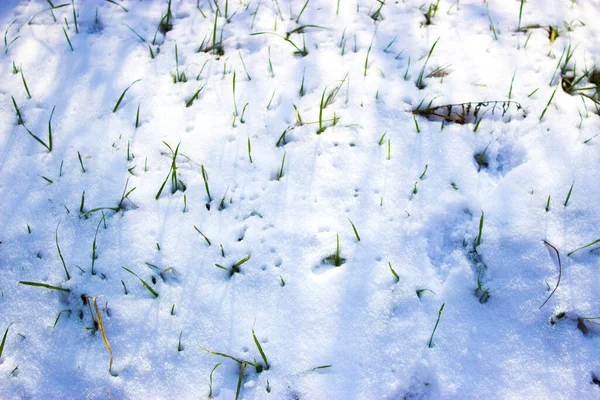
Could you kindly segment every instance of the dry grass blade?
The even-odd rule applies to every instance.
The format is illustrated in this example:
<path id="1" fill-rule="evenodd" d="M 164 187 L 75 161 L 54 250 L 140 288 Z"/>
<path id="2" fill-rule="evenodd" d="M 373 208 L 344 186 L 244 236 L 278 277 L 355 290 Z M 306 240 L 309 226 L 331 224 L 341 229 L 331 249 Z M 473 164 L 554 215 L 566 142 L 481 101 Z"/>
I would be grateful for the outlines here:
<path id="1" fill-rule="evenodd" d="M 112 350 L 107 338 L 102 319 L 101 314 L 99 308 L 97 304 L 97 297 L 94 297 L 93 300 L 96 317 L 98 324 L 98 326 L 102 336 L 104 344 L 108 351 L 110 356 L 109 361 L 109 373 L 113 374 L 111 372 L 113 361 L 113 355 Z"/>
<path id="2" fill-rule="evenodd" d="M 539 308 L 540 309 L 546 304 L 553 295 L 557 289 L 560 283 L 562 272 L 562 267 L 561 260 L 559 252 L 556 248 L 556 247 L 551 244 L 545 240 L 543 240 L 543 243 L 552 248 L 555 252 L 557 256 L 558 261 L 559 273 L 557 282 L 555 287 L 548 297 Z"/>
<path id="3" fill-rule="evenodd" d="M 496 110 L 502 110 L 502 116 L 506 116 L 505 115 L 513 105 L 517 111 L 521 111 L 524 118 L 526 115 L 525 111 L 520 103 L 512 101 L 483 101 L 481 102 L 470 102 L 454 104 L 449 104 L 437 106 L 429 106 L 425 108 L 418 107 L 411 112 L 415 115 L 422 116 L 431 120 L 439 119 L 460 124 L 464 124 L 476 121 L 482 108 L 487 111 L 491 110 L 492 116 Z"/>

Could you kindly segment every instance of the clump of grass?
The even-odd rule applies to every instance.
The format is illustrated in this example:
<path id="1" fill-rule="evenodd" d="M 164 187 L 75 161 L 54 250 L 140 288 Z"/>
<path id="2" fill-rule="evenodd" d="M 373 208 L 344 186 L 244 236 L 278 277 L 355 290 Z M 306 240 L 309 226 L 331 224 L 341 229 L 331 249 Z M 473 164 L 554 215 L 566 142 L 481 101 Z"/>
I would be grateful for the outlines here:
<path id="1" fill-rule="evenodd" d="M 163 142 L 169 149 L 172 154 L 172 159 L 171 166 L 167 175 L 156 195 L 154 199 L 158 200 L 167 182 L 170 177 L 171 183 L 171 194 L 173 194 L 179 190 L 183 192 L 187 189 L 185 185 L 178 177 L 177 172 L 178 167 L 177 166 L 176 160 L 179 150 L 180 144 L 179 142 L 174 151 L 170 145 L 165 142 Z"/>
<path id="2" fill-rule="evenodd" d="M 175 53 L 176 67 L 176 71 L 174 75 L 173 74 L 173 79 L 174 83 L 183 82 L 187 82 L 187 78 L 185 74 L 185 72 L 179 72 L 179 54 L 177 44 L 175 44 Z"/>
<path id="3" fill-rule="evenodd" d="M 232 277 L 235 273 L 239 273 L 241 272 L 241 268 L 240 267 L 251 258 L 251 255 L 249 255 L 235 263 L 229 268 L 223 267 L 223 266 L 219 264 L 215 264 L 216 267 L 224 270 L 229 272 L 229 276 Z"/>
<path id="4" fill-rule="evenodd" d="M 412 111 L 413 115 L 425 117 L 431 120 L 440 119 L 447 122 L 454 122 L 460 124 L 465 124 L 471 122 L 476 122 L 482 109 L 485 110 L 484 112 L 490 111 L 493 116 L 498 109 L 502 111 L 502 118 L 514 107 L 516 110 L 521 112 L 523 117 L 526 116 L 525 111 L 520 103 L 512 101 L 483 101 L 481 102 L 470 102 L 454 104 L 450 104 L 435 106 L 428 105 L 427 107 L 421 108 L 421 103 L 417 108 Z"/>
<path id="5" fill-rule="evenodd" d="M 340 247 L 339 234 L 336 234 L 336 251 L 331 255 L 322 260 L 326 263 L 332 264 L 336 267 L 340 267 L 342 265 L 346 262 L 346 259 L 341 257 L 340 252 Z"/>
<path id="6" fill-rule="evenodd" d="M 476 163 L 478 167 L 478 172 L 480 172 L 482 168 L 488 168 L 489 166 L 489 162 L 487 157 L 486 156 L 487 151 L 491 143 L 486 146 L 486 147 L 483 151 L 475 154 L 474 157 Z"/>
<path id="7" fill-rule="evenodd" d="M 375 22 L 384 20 L 384 18 L 381 12 L 383 7 L 385 4 L 385 0 L 377 0 L 375 1 L 379 2 L 379 6 L 376 11 L 371 14 L 370 16 Z M 338 8 L 339 6 L 339 1 L 338 3 Z"/>
<path id="8" fill-rule="evenodd" d="M 436 0 L 431 2 L 428 8 L 426 13 L 424 14 L 425 20 L 424 26 L 425 25 L 427 26 L 432 24 L 432 21 L 435 16 L 437 12 L 440 0 Z"/>
<path id="9" fill-rule="evenodd" d="M 147 283 L 141 277 L 131 270 L 127 268 L 122 266 L 122 270 L 123 269 L 133 275 L 138 278 L 145 288 L 156 298 L 160 295 Z"/>

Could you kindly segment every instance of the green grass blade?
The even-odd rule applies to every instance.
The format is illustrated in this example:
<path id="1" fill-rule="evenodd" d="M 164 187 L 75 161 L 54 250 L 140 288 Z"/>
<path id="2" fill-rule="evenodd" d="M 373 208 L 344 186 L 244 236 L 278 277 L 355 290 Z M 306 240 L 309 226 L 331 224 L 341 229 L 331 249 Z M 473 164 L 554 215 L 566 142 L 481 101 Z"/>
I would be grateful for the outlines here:
<path id="1" fill-rule="evenodd" d="M 2 357 L 3 351 L 4 349 L 7 336 L 8 333 L 11 325 L 13 324 L 11 322 L 7 328 L 4 334 L 2 341 L 0 345 L 0 358 Z"/>
<path id="2" fill-rule="evenodd" d="M 115 113 L 118 109 L 127 91 L 136 83 L 140 81 L 141 81 L 141 79 L 137 79 L 128 86 L 123 92 L 119 98 L 112 112 Z"/>
<path id="3" fill-rule="evenodd" d="M 116 2 L 117 1 L 111 0 L 104 0 L 107 2 L 118 6 L 124 10 L 126 12 L 128 12 L 128 9 Z"/>
<path id="4" fill-rule="evenodd" d="M 240 364 L 244 363 L 248 363 L 248 362 L 234 357 L 223 353 L 215 352 L 198 345 L 199 348 L 210 354 L 226 358 L 233 360 Z"/>
<path id="5" fill-rule="evenodd" d="M 260 343 L 257 338 L 253 329 L 252 332 L 254 341 L 263 360 L 265 364 L 265 370 L 271 369 L 270 368 L 270 366 L 268 362 L 265 354 Z"/>
<path id="6" fill-rule="evenodd" d="M 56 229 L 55 236 L 55 240 L 58 253 L 60 259 L 63 266 L 63 267 L 67 280 L 70 280 L 70 276 L 66 266 L 66 264 L 62 255 L 58 240 L 58 229 L 60 225 L 60 221 Z"/>
<path id="7" fill-rule="evenodd" d="M 388 263 L 391 272 L 394 276 L 395 277 L 397 282 L 399 282 L 400 279 L 399 276 L 393 268 L 390 261 L 389 263 Z"/>
<path id="8" fill-rule="evenodd" d="M 238 400 L 241 389 L 243 379 L 243 375 L 246 364 L 245 362 L 242 362 L 240 369 L 237 386 L 235 400 Z"/>
<path id="9" fill-rule="evenodd" d="M 34 282 L 24 281 L 19 281 L 19 284 L 30 286 L 46 288 L 46 289 L 60 291 L 68 293 L 71 291 L 68 289 L 62 288 L 46 284 Z"/>
<path id="10" fill-rule="evenodd" d="M 146 289 L 156 298 L 160 295 L 153 289 L 140 277 L 134 272 L 124 267 L 122 267 L 124 270 L 130 273 L 139 279 Z"/>
<path id="11" fill-rule="evenodd" d="M 211 242 L 207 236 L 205 235 L 194 225 L 194 229 L 202 236 L 209 246 L 211 245 Z"/>
<path id="12" fill-rule="evenodd" d="M 24 77 L 23 70 L 23 68 L 21 68 L 20 73 L 21 74 L 22 82 L 26 91 L 28 98 L 31 99 L 32 97 L 29 90 L 28 86 Z"/>
<path id="13" fill-rule="evenodd" d="M 574 250 L 567 254 L 567 256 L 571 256 L 574 253 L 581 250 L 595 245 L 600 243 L 600 239 L 596 240 L 575 250 Z"/>
<path id="14" fill-rule="evenodd" d="M 349 219 L 348 219 L 351 224 L 355 235 L 358 241 L 361 241 L 360 237 L 355 226 L 351 220 Z"/>
<path id="15" fill-rule="evenodd" d="M 571 186 L 565 201 L 564 203 L 564 207 L 567 207 L 569 200 L 571 196 L 574 184 L 574 180 Z"/>
<path id="16" fill-rule="evenodd" d="M 53 144 L 52 135 L 52 131 L 51 124 L 53 116 L 55 109 L 56 106 L 53 106 L 49 120 L 48 125 L 48 145 L 47 147 L 50 152 L 52 151 Z"/>
<path id="17" fill-rule="evenodd" d="M 62 28 L 67 41 L 70 48 L 72 52 L 73 51 L 74 51 L 72 44 L 68 35 L 64 27 Z"/>
<path id="18" fill-rule="evenodd" d="M 484 222 L 484 212 L 482 211 L 479 224 L 479 231 L 477 239 L 477 243 L 475 247 L 479 246 L 481 242 L 482 233 Z"/>
<path id="19" fill-rule="evenodd" d="M 212 390 L 213 374 L 216 369 L 223 364 L 221 363 L 219 363 L 215 365 L 210 374 L 209 381 L 209 391 L 208 398 L 212 398 Z"/>
<path id="20" fill-rule="evenodd" d="M 433 342 L 433 338 L 437 328 L 443 311 L 445 304 L 446 303 L 443 303 L 439 310 L 437 320 L 431 335 L 430 340 L 428 346 L 430 348 L 432 348 Z"/>

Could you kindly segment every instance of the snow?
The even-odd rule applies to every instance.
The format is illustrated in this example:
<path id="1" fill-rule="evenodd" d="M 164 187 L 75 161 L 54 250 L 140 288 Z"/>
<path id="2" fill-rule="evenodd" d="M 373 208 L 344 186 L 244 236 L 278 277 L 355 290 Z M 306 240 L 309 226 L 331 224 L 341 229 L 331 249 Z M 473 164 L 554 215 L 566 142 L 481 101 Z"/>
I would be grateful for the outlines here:
<path id="1" fill-rule="evenodd" d="M 0 398 L 193 399 L 208 397 L 210 371 L 214 398 L 235 399 L 240 363 L 202 350 L 199 346 L 246 361 L 239 399 L 598 398 L 599 331 L 591 318 L 600 317 L 599 244 L 567 254 L 600 238 L 599 138 L 598 95 L 590 76 L 600 62 L 597 1 L 529 0 L 523 4 L 521 26 L 542 25 L 517 34 L 521 2 L 440 1 L 431 25 L 424 25 L 429 2 L 387 0 L 376 20 L 377 0 L 339 0 L 312 0 L 303 0 L 218 0 L 217 45 L 222 34 L 224 55 L 198 49 L 212 46 L 216 2 L 172 0 L 170 31 L 153 36 L 168 7 L 168 0 L 116 1 L 78 0 L 49 12 L 49 1 L 4 0 L 0 6 L 0 19 L 8 44 L 0 56 L 0 278 L 0 336 L 9 328 L 0 360 Z M 447 104 L 509 100 L 524 108 L 511 105 L 505 115 L 491 103 L 466 124 L 412 115 L 414 109 Z M 95 297 L 114 360 L 109 372 L 109 354 L 86 296 Z M 561 76 L 570 71 L 587 75 L 570 95 L 561 87 Z M 28 133 L 26 128 L 48 144 L 48 121 L 54 106 L 51 153 Z M 283 35 L 303 25 L 312 25 L 288 36 L 307 56 L 295 55 L 293 45 L 267 31 Z M 271 367 L 260 372 L 251 364 L 265 364 L 253 339 L 253 329 Z M 24 280 L 70 289 L 67 293 L 22 284 Z M 178 146 L 176 187 L 171 184 L 172 151 Z M 319 134 L 320 105 L 332 92 L 336 94 L 323 110 L 324 130 Z M 335 253 L 339 235 L 341 266 L 326 259 Z M 56 235 L 70 276 L 67 280 L 57 249 Z M 123 266 L 134 272 L 158 294 L 157 298 Z M 548 27 L 557 27 L 560 35 L 551 43 Z M 18 106 L 25 126 L 19 125 L 11 95 Z M 115 113 L 115 106 L 124 89 L 140 78 L 125 94 Z M 423 66 L 425 89 L 415 85 Z M 185 73 L 186 82 L 173 82 L 176 73 Z M 231 266 L 249 256 L 230 277 Z M 429 348 L 441 305 L 445 306 Z M 574 56 L 563 66 L 570 45 Z M 437 67 L 444 77 L 428 77 Z M 207 199 L 203 168 L 212 200 Z M 560 277 L 560 285 L 542 309 Z M 185 106 L 201 87 L 197 100 Z M 426 66 L 427 54 L 439 38 Z"/>

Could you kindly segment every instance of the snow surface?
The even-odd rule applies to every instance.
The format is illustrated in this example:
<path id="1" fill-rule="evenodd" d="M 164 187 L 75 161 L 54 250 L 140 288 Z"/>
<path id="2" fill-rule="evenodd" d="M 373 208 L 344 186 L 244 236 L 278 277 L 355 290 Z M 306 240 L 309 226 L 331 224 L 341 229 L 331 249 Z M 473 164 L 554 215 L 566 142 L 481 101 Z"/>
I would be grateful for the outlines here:
<path id="1" fill-rule="evenodd" d="M 0 21 L 10 44 L 0 55 L 0 336 L 9 328 L 0 362 L 0 399 L 198 399 L 209 395 L 209 376 L 214 366 L 212 393 L 216 399 L 235 399 L 240 364 L 204 351 L 198 346 L 264 365 L 252 335 L 253 328 L 271 367 L 261 372 L 246 364 L 239 398 L 265 399 L 600 398 L 599 332 L 590 318 L 600 316 L 599 252 L 593 246 L 566 254 L 600 238 L 600 136 L 600 122 L 590 89 L 568 93 L 560 87 L 563 72 L 590 73 L 600 65 L 600 7 L 595 0 L 528 0 L 523 6 L 521 26 L 542 25 L 517 34 L 521 1 L 441 1 L 430 26 L 424 24 L 429 2 L 387 0 L 377 15 L 377 0 L 310 0 L 299 19 L 303 0 L 229 0 L 220 0 L 216 40 L 222 36 L 223 56 L 197 50 L 211 46 L 216 9 L 215 2 L 172 0 L 169 33 L 154 35 L 168 7 L 167 1 L 118 1 L 128 12 L 108 0 L 75 0 L 79 34 L 75 32 L 72 4 L 49 11 L 49 1 L 2 0 Z M 527 112 L 511 107 L 504 117 L 487 109 L 478 126 L 417 117 L 418 133 L 411 110 L 429 105 L 508 99 L 512 78 L 512 96 Z M 84 302 L 85 294 L 96 299 L 115 361 L 109 374 L 109 354 Z M 46 143 L 52 107 L 53 150 L 49 152 L 18 123 L 11 96 L 16 100 L 26 128 Z M 168 180 L 158 200 L 154 199 L 171 166 L 172 151 L 178 146 L 177 173 L 186 190 Z M 283 35 L 302 25 L 316 25 L 288 37 L 308 55 L 295 55 L 292 44 L 266 31 Z M 318 135 L 320 103 L 338 87 L 337 95 L 323 111 L 325 130 Z M 70 294 L 22 284 L 21 280 L 69 288 Z M 338 233 L 343 264 L 337 267 L 325 259 L 335 252 Z M 415 86 L 430 49 L 439 38 L 425 69 L 424 89 Z M 176 82 L 175 45 L 187 82 Z M 556 247 L 563 268 L 559 288 L 540 310 L 560 276 Z M 214 264 L 228 268 L 250 255 L 233 276 Z M 155 298 L 124 266 L 139 275 L 159 296 Z M 569 64 L 558 67 L 570 44 L 575 50 Z M 71 279 L 66 278 L 57 249 L 56 234 Z M 445 305 L 430 349 L 429 342 L 441 305 Z M 548 26 L 557 26 L 560 35 L 551 43 Z M 137 79 L 117 109 L 112 111 L 124 90 Z M 209 211 L 202 166 L 212 195 Z M 203 90 L 189 108 L 185 105 L 201 86 Z M 96 257 L 92 276 L 92 248 L 96 232 Z M 426 77 L 439 66 L 443 77 Z M 125 190 L 135 189 L 118 207 Z M 586 77 L 577 87 L 594 86 Z M 478 246 L 481 213 L 485 216 Z M 22 71 L 32 98 L 24 90 Z M 477 165 L 482 152 L 486 166 Z"/>

